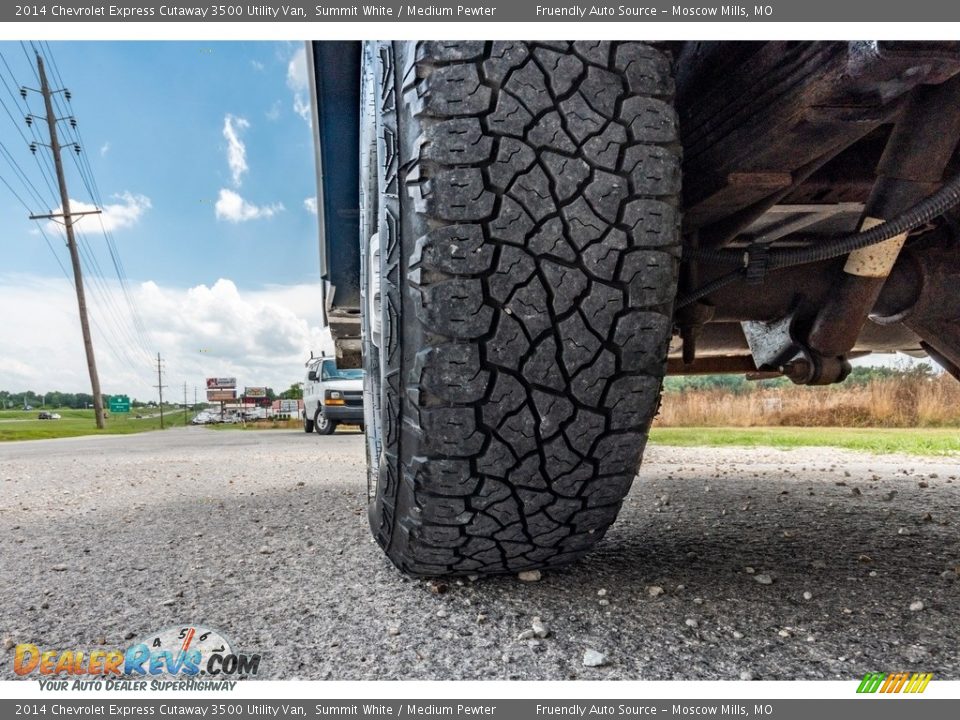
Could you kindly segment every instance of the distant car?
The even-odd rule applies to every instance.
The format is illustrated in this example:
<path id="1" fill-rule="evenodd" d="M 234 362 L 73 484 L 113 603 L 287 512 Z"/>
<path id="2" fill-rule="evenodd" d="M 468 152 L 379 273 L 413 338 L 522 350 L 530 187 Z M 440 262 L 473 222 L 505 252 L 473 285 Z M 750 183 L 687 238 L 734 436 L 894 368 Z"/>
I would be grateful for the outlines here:
<path id="1" fill-rule="evenodd" d="M 61 415 L 58 413 L 50 413 L 50 419 L 54 420 L 58 420 L 61 419 Z"/>
<path id="2" fill-rule="evenodd" d="M 53 413 L 45 411 L 41 411 L 38 415 L 38 420 L 57 420 L 61 419 L 61 415 L 57 413 Z"/>

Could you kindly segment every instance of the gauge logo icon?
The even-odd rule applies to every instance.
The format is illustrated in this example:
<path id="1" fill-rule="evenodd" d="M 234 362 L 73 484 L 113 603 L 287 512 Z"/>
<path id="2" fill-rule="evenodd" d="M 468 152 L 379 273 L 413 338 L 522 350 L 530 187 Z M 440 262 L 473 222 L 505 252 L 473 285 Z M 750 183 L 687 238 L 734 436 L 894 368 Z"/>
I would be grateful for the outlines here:
<path id="1" fill-rule="evenodd" d="M 126 675 L 174 675 L 207 676 L 230 675 L 257 675 L 261 655 L 235 652 L 231 642 L 219 631 L 199 625 L 188 625 L 184 624 L 148 634 L 137 640 L 126 650 L 124 668 Z"/>

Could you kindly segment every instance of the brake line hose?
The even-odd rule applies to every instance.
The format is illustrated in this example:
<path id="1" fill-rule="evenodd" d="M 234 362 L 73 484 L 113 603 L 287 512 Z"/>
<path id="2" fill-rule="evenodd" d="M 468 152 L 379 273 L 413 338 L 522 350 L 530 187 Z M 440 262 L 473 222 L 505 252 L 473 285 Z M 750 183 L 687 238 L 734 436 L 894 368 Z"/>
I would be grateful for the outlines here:
<path id="1" fill-rule="evenodd" d="M 823 261 L 849 254 L 854 251 L 871 246 L 912 231 L 960 204 L 960 175 L 953 178 L 928 197 L 894 218 L 867 230 L 843 236 L 829 242 L 812 244 L 804 247 L 779 250 L 769 250 L 766 243 L 754 243 L 742 250 L 726 249 L 685 248 L 684 259 L 694 259 L 713 264 L 740 265 L 737 269 L 678 299 L 674 307 L 681 308 L 742 278 L 752 274 L 759 283 L 767 271 Z"/>

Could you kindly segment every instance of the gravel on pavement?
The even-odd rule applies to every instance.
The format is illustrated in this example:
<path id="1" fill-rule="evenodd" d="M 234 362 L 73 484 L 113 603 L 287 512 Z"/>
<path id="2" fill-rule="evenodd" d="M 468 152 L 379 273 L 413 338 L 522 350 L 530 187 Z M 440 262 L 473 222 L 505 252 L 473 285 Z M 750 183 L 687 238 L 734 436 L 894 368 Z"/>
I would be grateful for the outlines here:
<path id="1" fill-rule="evenodd" d="M 0 444 L 0 586 L 6 588 L 0 610 L 0 678 L 12 678 L 12 647 L 22 641 L 57 649 L 124 647 L 127 639 L 187 622 L 217 629 L 243 650 L 263 653 L 260 677 L 280 679 L 858 679 L 869 671 L 924 671 L 940 679 L 960 679 L 960 470 L 956 458 L 881 456 L 819 448 L 794 449 L 648 447 L 643 467 L 615 526 L 586 560 L 564 569 L 530 575 L 426 581 L 406 578 L 386 562 L 367 529 L 363 437 L 350 432 L 324 437 L 293 431 L 219 431 L 184 428 L 129 436 L 108 436 Z"/>

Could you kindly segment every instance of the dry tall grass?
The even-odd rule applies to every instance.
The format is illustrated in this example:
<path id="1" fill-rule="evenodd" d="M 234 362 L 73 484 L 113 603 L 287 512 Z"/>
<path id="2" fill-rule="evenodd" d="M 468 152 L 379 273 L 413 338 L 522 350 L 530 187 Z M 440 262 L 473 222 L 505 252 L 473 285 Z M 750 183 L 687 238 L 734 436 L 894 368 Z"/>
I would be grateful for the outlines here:
<path id="1" fill-rule="evenodd" d="M 736 393 L 720 389 L 693 390 L 665 393 L 655 425 L 666 427 L 705 426 L 734 426 L 738 427 L 773 426 L 888 427 L 960 427 L 960 382 L 945 373 L 935 377 L 906 375 L 901 377 L 873 380 L 863 385 L 815 387 L 790 386 L 770 388 L 758 387 L 752 391 Z"/>

